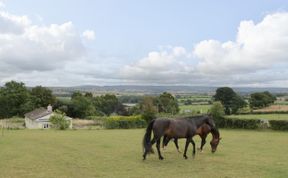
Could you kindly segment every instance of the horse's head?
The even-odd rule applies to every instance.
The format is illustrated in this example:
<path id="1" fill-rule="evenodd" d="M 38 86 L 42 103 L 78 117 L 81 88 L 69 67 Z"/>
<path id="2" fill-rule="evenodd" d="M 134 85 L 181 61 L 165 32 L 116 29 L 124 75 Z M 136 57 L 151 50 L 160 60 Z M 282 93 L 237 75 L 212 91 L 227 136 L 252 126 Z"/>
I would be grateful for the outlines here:
<path id="1" fill-rule="evenodd" d="M 221 139 L 221 137 L 219 138 L 214 138 L 214 136 L 210 143 L 211 147 L 211 152 L 214 153 L 217 149 L 217 147 Z"/>

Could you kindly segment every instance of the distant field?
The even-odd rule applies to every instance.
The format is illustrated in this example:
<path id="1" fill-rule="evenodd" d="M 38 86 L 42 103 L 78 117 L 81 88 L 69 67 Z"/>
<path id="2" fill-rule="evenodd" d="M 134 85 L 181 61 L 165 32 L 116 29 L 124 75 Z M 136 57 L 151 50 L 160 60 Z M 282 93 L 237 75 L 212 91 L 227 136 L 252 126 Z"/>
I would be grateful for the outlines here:
<path id="1" fill-rule="evenodd" d="M 66 102 L 70 102 L 71 101 L 71 97 L 57 97 L 57 99 L 59 99 L 61 101 Z"/>
<path id="2" fill-rule="evenodd" d="M 225 117 L 232 118 L 247 119 L 259 119 L 274 120 L 288 120 L 288 114 L 247 114 L 243 115 L 235 115 L 227 116 Z"/>
<path id="3" fill-rule="evenodd" d="M 15 177 L 19 178 L 26 177 L 32 178 L 47 177 L 76 178 L 83 177 L 99 177 L 148 178 L 152 177 L 163 178 L 186 177 L 259 177 L 265 178 L 280 177 L 288 177 L 288 165 L 286 153 L 288 152 L 287 132 L 230 130 L 220 130 L 222 140 L 215 155 L 210 152 L 209 143 L 204 147 L 204 153 L 197 152 L 194 160 L 191 156 L 191 144 L 188 152 L 189 160 L 183 159 L 182 154 L 177 153 L 172 143 L 169 144 L 167 150 L 163 152 L 164 160 L 160 161 L 156 155 L 149 155 L 146 161 L 142 161 L 142 150 L 141 143 L 144 132 L 144 128 L 134 130 L 75 130 L 65 131 L 43 130 L 10 130 L 4 132 L 4 136 L 0 136 L 1 159 L 0 164 L 0 177 Z M 184 140 L 180 140 L 180 147 L 183 151 L 184 144 Z M 200 146 L 198 136 L 196 140 L 196 146 Z"/>
<path id="4" fill-rule="evenodd" d="M 200 111 L 202 113 L 207 113 L 210 108 L 212 105 L 181 105 L 180 107 L 179 105 L 180 111 L 180 113 L 184 113 L 190 111 L 193 113 L 193 112 L 197 112 Z"/>
<path id="5" fill-rule="evenodd" d="M 288 105 L 270 105 L 272 106 L 268 106 L 268 107 L 256 110 L 253 111 L 255 112 L 266 112 L 281 111 L 288 111 Z"/>

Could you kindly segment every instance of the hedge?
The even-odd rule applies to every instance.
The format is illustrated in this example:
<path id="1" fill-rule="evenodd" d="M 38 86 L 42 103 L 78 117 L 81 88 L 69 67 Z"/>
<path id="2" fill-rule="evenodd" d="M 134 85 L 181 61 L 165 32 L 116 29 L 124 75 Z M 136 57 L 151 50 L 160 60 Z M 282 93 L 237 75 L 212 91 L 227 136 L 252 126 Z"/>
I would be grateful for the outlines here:
<path id="1" fill-rule="evenodd" d="M 261 120 L 253 119 L 247 119 L 225 118 L 220 118 L 215 121 L 217 126 L 218 127 L 227 128 L 231 128 L 248 129 L 256 129 L 261 128 Z"/>
<path id="2" fill-rule="evenodd" d="M 277 130 L 288 131 L 288 121 L 286 120 L 269 120 L 270 128 L 274 130 Z"/>
<path id="3" fill-rule="evenodd" d="M 135 115 L 137 116 L 113 116 L 109 117 L 105 120 L 104 125 L 107 129 L 121 129 L 138 128 L 142 128 L 146 127 L 146 121 L 139 115 Z"/>

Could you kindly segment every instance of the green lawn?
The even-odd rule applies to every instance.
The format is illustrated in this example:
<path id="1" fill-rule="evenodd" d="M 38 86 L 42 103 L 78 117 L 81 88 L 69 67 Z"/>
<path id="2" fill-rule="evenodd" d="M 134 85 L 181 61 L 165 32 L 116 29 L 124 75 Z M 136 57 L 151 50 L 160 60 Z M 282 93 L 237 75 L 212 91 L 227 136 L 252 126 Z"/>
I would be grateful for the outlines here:
<path id="1" fill-rule="evenodd" d="M 243 115 L 235 115 L 227 116 L 225 117 L 232 118 L 247 119 L 260 119 L 275 120 L 288 120 L 288 114 L 247 114 Z"/>
<path id="2" fill-rule="evenodd" d="M 194 160 L 191 156 L 192 147 L 189 148 L 189 160 L 183 159 L 182 154 L 177 153 L 172 143 L 168 144 L 168 148 L 163 154 L 166 160 L 160 161 L 156 155 L 149 155 L 146 161 L 142 161 L 142 150 L 141 143 L 144 129 L 135 129 L 133 130 L 72 130 L 66 131 L 44 130 L 9 130 L 4 132 L 4 136 L 0 136 L 0 177 L 36 177 L 38 178 L 45 177 L 121 177 L 125 178 L 130 177 L 142 178 L 147 177 L 167 178 L 184 177 L 288 177 L 288 165 L 287 158 L 288 144 L 287 140 L 288 136 L 288 132 L 264 131 L 228 130 L 220 130 L 222 138 L 221 142 L 216 153 L 212 155 L 208 143 L 204 149 L 204 153 L 197 153 Z M 180 147 L 183 151 L 184 140 L 180 140 Z M 197 136 L 196 142 L 196 146 L 199 146 L 199 140 Z"/>

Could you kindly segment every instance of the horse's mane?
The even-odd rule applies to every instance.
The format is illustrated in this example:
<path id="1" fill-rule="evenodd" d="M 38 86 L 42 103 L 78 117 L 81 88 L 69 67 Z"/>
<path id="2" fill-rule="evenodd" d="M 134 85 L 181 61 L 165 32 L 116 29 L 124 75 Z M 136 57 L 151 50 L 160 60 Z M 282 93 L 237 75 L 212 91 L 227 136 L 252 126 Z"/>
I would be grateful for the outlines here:
<path id="1" fill-rule="evenodd" d="M 211 132 L 213 136 L 213 137 L 218 138 L 220 137 L 220 134 L 217 128 L 211 128 Z"/>

